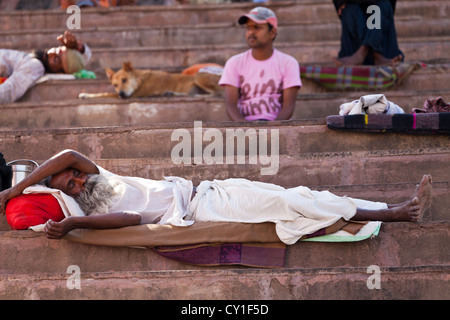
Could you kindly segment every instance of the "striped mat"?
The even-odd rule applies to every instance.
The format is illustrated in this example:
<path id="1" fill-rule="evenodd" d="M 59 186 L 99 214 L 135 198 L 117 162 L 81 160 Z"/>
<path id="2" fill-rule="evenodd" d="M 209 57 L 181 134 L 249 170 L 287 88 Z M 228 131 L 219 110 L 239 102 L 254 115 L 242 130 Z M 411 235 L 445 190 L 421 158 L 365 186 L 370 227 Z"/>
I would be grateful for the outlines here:
<path id="1" fill-rule="evenodd" d="M 328 89 L 342 90 L 349 89 L 386 89 L 400 84 L 413 72 L 422 66 L 418 63 L 408 63 L 404 62 L 395 66 L 348 66 L 336 67 L 316 66 L 312 65 L 308 66 L 301 66 L 300 71 L 302 79 L 306 79 L 311 80 Z"/>

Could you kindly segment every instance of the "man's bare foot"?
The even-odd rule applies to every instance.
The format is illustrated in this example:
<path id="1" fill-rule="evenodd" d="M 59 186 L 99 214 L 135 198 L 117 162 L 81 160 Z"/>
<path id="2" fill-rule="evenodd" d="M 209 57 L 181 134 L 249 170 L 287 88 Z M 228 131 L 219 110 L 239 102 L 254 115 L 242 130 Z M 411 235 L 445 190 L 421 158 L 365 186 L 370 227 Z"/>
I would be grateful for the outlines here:
<path id="1" fill-rule="evenodd" d="M 350 56 L 339 58 L 334 58 L 335 65 L 338 67 L 346 65 L 362 65 L 368 53 L 369 49 L 367 46 L 363 45 L 356 52 Z"/>
<path id="2" fill-rule="evenodd" d="M 416 189 L 414 194 L 413 197 L 417 197 L 419 200 L 420 209 L 419 216 L 417 221 L 422 221 L 423 216 L 425 212 L 429 209 L 431 205 L 432 195 L 432 179 L 431 175 L 427 174 L 425 175 L 424 175 L 420 183 Z"/>
<path id="3" fill-rule="evenodd" d="M 399 204 L 392 204 L 388 205 L 388 208 L 391 209 L 402 207 L 402 211 L 403 210 L 408 207 L 409 204 L 414 200 L 414 204 L 416 201 L 413 199 L 417 198 L 417 203 L 419 207 L 417 218 L 412 221 L 422 221 L 423 215 L 429 208 L 431 204 L 432 179 L 431 175 L 424 175 L 420 183 L 417 187 L 412 196 L 411 199 Z"/>
<path id="4" fill-rule="evenodd" d="M 392 66 L 396 64 L 401 62 L 403 57 L 401 56 L 403 55 L 399 55 L 391 59 L 385 57 L 381 54 L 376 52 L 374 52 L 374 61 L 375 65 L 390 66 Z"/>
<path id="5" fill-rule="evenodd" d="M 431 204 L 431 184 L 432 182 L 431 175 L 424 175 L 422 180 L 409 200 L 399 204 L 390 204 L 387 209 L 373 210 L 367 210 L 358 208 L 355 214 L 352 218 L 352 220 L 359 221 L 383 221 L 387 222 L 398 221 L 421 221 L 425 212 L 427 211 Z"/>
<path id="6" fill-rule="evenodd" d="M 404 203 L 390 209 L 388 215 L 382 220 L 387 222 L 394 221 L 418 221 L 419 216 L 420 212 L 420 202 L 418 197 L 414 197 L 409 200 L 404 202 Z"/>
<path id="7" fill-rule="evenodd" d="M 362 57 L 359 55 L 355 53 L 354 55 L 346 57 L 339 58 L 335 57 L 334 60 L 334 62 L 337 67 L 346 66 L 358 65 L 362 65 L 364 61 L 364 57 Z"/>

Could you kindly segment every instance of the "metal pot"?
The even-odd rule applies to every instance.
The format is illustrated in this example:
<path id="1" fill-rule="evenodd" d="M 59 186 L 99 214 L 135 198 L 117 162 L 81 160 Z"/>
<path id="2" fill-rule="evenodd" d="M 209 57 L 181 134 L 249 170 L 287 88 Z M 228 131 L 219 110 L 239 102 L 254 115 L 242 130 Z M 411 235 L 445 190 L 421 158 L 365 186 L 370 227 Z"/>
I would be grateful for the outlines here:
<path id="1" fill-rule="evenodd" d="M 7 165 L 11 167 L 12 171 L 12 176 L 11 187 L 15 186 L 18 183 L 27 177 L 33 170 L 39 166 L 35 161 L 26 159 L 18 159 L 20 160 L 15 160 L 7 163 Z M 16 162 L 28 162 L 28 164 L 15 164 L 13 163 L 18 163 Z M 36 166 L 35 167 L 34 169 L 32 165 Z"/>

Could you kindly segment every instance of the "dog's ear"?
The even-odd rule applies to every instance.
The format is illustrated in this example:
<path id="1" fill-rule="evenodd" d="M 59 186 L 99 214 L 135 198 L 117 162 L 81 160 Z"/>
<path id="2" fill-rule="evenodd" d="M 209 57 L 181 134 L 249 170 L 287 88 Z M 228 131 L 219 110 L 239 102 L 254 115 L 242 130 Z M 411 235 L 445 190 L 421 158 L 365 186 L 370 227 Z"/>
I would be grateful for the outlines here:
<path id="1" fill-rule="evenodd" d="M 111 69 L 109 68 L 105 68 L 105 71 L 107 76 L 109 80 L 111 80 L 115 72 Z"/>
<path id="2" fill-rule="evenodd" d="M 130 72 L 133 70 L 133 66 L 132 66 L 131 62 L 124 62 L 123 65 L 122 69 L 125 71 Z"/>

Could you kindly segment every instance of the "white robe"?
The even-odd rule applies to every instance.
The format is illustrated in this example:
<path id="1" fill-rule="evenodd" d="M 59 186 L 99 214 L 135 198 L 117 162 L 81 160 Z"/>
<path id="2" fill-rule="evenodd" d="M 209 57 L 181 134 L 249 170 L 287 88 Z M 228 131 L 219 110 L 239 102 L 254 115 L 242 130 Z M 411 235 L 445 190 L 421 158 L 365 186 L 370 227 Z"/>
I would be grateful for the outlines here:
<path id="1" fill-rule="evenodd" d="M 385 203 L 375 202 L 337 196 L 327 191 L 314 191 L 302 186 L 288 189 L 272 184 L 251 181 L 243 179 L 230 179 L 222 181 L 203 181 L 197 189 L 197 193 L 189 207 L 191 214 L 186 218 L 197 222 L 204 221 L 240 222 L 251 223 L 272 222 L 276 224 L 276 233 L 285 244 L 293 244 L 303 236 L 333 224 L 342 218 L 349 220 L 355 215 L 357 207 L 362 209 L 375 210 L 388 208 Z"/>
<path id="2" fill-rule="evenodd" d="M 355 215 L 357 208 L 372 210 L 386 209 L 388 204 L 337 196 L 327 191 L 314 191 L 302 186 L 288 189 L 273 184 L 251 181 L 244 179 L 234 179 L 207 181 L 201 182 L 197 189 L 197 195 L 190 201 L 193 187 L 191 181 L 176 177 L 170 177 L 160 181 L 134 177 L 119 176 L 99 167 L 100 173 L 106 176 L 113 184 L 118 194 L 110 208 L 110 212 L 129 212 L 141 215 L 141 224 L 157 223 L 179 226 L 188 226 L 196 222 L 224 222 L 253 223 L 272 222 L 276 224 L 276 231 L 281 241 L 287 244 L 293 244 L 303 236 L 329 226 L 341 219 L 349 220 Z M 73 199 L 65 195 L 61 191 L 40 186 L 26 188 L 25 193 L 32 193 L 43 192 L 47 189 L 58 199 L 66 215 L 81 215 L 79 207 Z M 37 231 L 42 231 L 43 226 L 32 228 Z"/>

